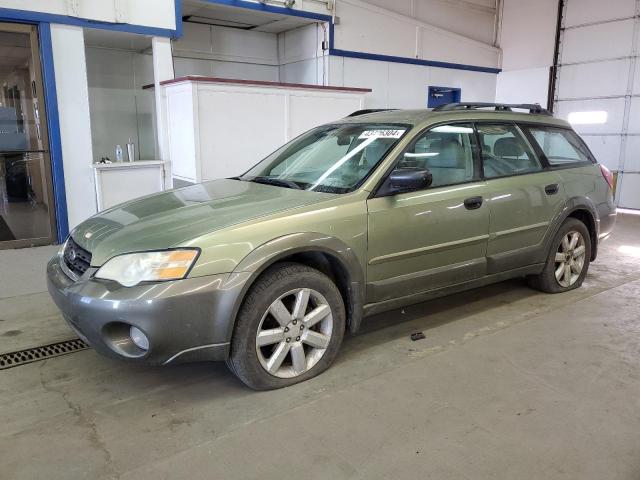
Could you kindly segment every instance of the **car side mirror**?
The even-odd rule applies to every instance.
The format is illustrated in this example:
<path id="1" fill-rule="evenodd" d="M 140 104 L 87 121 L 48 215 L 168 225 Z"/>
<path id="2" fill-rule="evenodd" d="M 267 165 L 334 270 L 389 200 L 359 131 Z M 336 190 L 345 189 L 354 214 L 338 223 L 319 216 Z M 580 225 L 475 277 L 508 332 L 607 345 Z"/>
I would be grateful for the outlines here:
<path id="1" fill-rule="evenodd" d="M 428 169 L 412 168 L 407 168 L 403 169 L 397 169 L 392 171 L 389 178 L 389 189 L 390 193 L 395 194 L 409 192 L 427 188 L 432 184 L 433 178 L 431 173 Z"/>

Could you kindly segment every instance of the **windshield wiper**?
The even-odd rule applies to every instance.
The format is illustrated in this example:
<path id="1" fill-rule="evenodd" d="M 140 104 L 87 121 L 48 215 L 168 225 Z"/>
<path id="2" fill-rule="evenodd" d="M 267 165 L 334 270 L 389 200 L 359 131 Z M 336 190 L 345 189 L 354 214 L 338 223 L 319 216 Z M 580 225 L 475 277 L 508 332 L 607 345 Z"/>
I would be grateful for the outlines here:
<path id="1" fill-rule="evenodd" d="M 258 176 L 249 180 L 252 182 L 283 187 L 288 188 L 300 190 L 302 187 L 296 183 L 292 181 L 276 178 L 265 176 Z"/>

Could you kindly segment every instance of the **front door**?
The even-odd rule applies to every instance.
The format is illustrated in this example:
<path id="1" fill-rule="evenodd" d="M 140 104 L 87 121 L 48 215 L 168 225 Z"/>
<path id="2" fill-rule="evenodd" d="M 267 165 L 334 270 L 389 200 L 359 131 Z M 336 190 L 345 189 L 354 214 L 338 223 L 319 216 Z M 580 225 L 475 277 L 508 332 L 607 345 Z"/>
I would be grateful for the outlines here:
<path id="1" fill-rule="evenodd" d="M 36 26 L 0 23 L 0 249 L 53 243 L 55 239 L 55 223 L 47 126 L 44 106 L 43 87 Z"/>
<path id="2" fill-rule="evenodd" d="M 395 168 L 427 168 L 433 176 L 432 186 L 424 190 L 372 198 L 368 202 L 368 236 L 367 304 L 410 295 L 479 278 L 486 273 L 486 251 L 489 223 L 489 210 L 485 201 L 486 185 L 480 178 L 479 158 L 473 127 L 467 124 L 439 125 L 419 135 L 399 160 Z"/>

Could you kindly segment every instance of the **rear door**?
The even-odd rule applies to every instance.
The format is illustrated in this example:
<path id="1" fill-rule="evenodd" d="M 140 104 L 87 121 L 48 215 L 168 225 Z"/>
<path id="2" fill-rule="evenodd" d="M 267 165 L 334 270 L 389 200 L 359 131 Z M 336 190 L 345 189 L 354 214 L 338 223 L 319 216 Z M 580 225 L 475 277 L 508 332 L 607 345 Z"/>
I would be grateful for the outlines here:
<path id="1" fill-rule="evenodd" d="M 545 256 L 543 250 L 545 236 L 555 215 L 565 203 L 566 196 L 561 177 L 558 173 L 548 169 L 523 130 L 515 123 L 477 123 L 477 131 L 482 150 L 483 172 L 487 185 L 487 200 L 490 211 L 489 239 L 487 249 L 487 273 L 492 274 L 511 270 L 541 262 Z"/>

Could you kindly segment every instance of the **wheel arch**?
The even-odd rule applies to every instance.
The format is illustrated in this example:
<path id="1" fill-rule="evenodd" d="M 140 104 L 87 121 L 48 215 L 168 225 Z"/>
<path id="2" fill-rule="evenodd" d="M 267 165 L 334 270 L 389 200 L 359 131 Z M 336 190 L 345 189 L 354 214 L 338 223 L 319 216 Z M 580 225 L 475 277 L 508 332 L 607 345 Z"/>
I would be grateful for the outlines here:
<path id="1" fill-rule="evenodd" d="M 597 257 L 598 243 L 598 237 L 596 220 L 591 212 L 584 208 L 577 208 L 569 213 L 566 218 L 575 218 L 585 224 L 590 235 L 591 243 L 591 254 L 590 261 L 594 261 Z"/>
<path id="2" fill-rule="evenodd" d="M 554 221 L 554 228 L 550 229 L 550 234 L 548 240 L 549 244 L 566 218 L 576 218 L 585 224 L 590 235 L 591 243 L 591 256 L 590 261 L 594 261 L 597 257 L 598 249 L 599 227 L 599 218 L 596 207 L 592 200 L 587 197 L 575 197 L 568 200 Z M 548 248 L 544 250 L 548 251 Z"/>
<path id="3" fill-rule="evenodd" d="M 277 263 L 290 261 L 306 265 L 321 271 L 331 278 L 336 284 L 344 300 L 347 317 L 347 327 L 352 334 L 358 331 L 362 319 L 364 300 L 364 274 L 361 264 L 352 248 L 337 238 L 317 233 L 299 233 L 276 238 L 256 248 L 240 262 L 232 274 L 238 274 L 249 275 L 234 303 L 228 324 L 227 338 L 231 339 L 239 310 L 249 290 L 260 276 L 270 267 Z"/>

